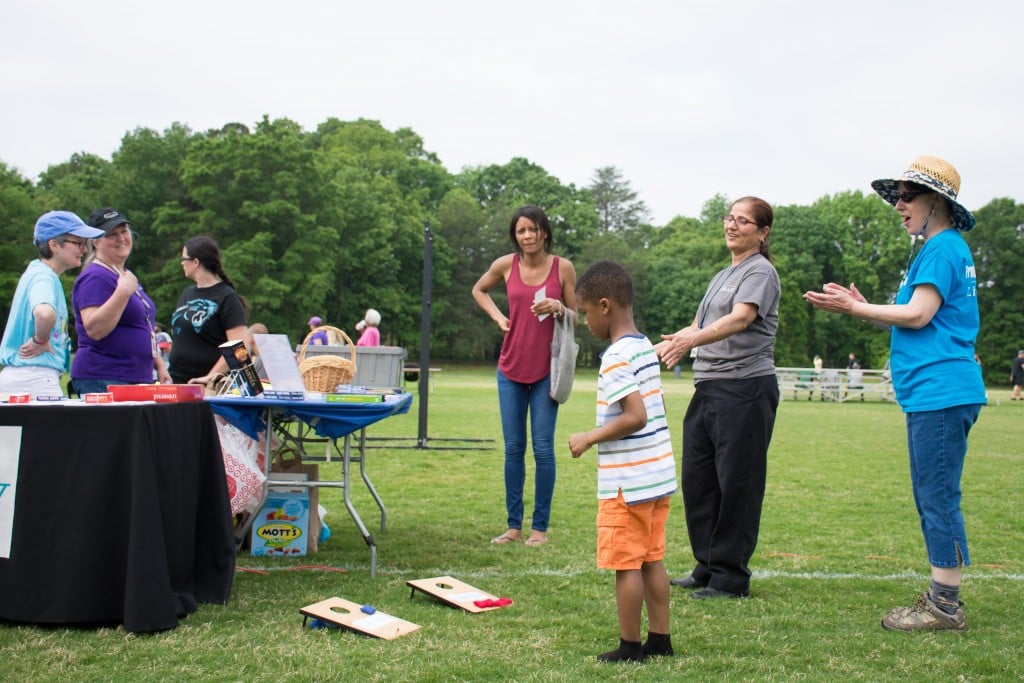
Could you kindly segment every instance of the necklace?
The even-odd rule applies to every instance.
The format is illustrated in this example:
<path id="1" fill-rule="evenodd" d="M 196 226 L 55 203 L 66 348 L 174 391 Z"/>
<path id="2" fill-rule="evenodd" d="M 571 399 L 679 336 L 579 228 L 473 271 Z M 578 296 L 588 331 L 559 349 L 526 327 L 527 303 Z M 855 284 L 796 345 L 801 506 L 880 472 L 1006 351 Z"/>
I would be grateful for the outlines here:
<path id="1" fill-rule="evenodd" d="M 93 260 L 97 263 L 119 276 L 125 272 L 110 264 L 94 256 Z"/>
<path id="2" fill-rule="evenodd" d="M 144 316 L 155 348 L 155 328 L 152 308 L 148 300 L 143 294 L 141 284 L 138 284 L 134 294 L 138 298 L 142 305 L 144 310 Z M 116 267 L 94 256 L 93 260 L 97 263 L 115 274 L 118 278 L 126 272 L 125 270 L 120 270 Z"/>

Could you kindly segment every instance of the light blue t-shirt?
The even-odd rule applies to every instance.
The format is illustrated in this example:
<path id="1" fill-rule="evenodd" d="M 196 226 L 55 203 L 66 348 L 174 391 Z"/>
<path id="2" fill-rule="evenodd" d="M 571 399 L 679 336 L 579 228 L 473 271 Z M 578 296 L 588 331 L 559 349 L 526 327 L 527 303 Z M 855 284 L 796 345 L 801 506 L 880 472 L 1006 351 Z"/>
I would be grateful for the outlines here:
<path id="1" fill-rule="evenodd" d="M 42 367 L 54 369 L 62 373 L 68 371 L 70 355 L 70 339 L 68 335 L 68 309 L 64 290 L 59 277 L 54 270 L 37 258 L 29 264 L 19 281 L 13 298 L 9 316 L 0 347 L 0 365 L 19 367 Z M 36 334 L 33 308 L 40 304 L 49 304 L 56 310 L 57 320 L 50 335 L 49 342 L 53 350 L 32 358 L 21 358 L 18 353 L 20 346 Z"/>
<path id="2" fill-rule="evenodd" d="M 905 304 L 910 301 L 915 286 L 927 284 L 934 286 L 943 300 L 930 323 L 919 329 L 893 327 L 891 337 L 891 369 L 896 399 L 905 413 L 939 410 L 962 405 L 983 404 L 987 402 L 980 366 L 974 359 L 974 345 L 980 327 L 975 266 L 968 246 L 957 229 L 947 229 L 928 239 L 921 248 L 897 294 L 895 304 Z"/>

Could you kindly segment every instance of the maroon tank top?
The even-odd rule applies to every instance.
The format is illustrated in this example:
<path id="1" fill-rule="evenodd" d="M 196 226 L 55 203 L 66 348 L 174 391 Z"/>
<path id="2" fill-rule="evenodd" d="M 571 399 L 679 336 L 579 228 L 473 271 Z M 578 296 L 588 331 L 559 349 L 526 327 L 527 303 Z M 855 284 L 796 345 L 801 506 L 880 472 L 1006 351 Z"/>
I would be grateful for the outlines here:
<path id="1" fill-rule="evenodd" d="M 549 273 L 541 285 L 528 286 L 520 279 L 519 264 L 519 255 L 515 254 L 506 287 L 509 304 L 510 330 L 505 336 L 497 368 L 510 380 L 521 383 L 535 383 L 550 374 L 550 348 L 554 327 L 554 318 L 550 315 L 542 322 L 530 311 L 537 289 L 545 288 L 545 297 L 562 300 L 562 289 L 559 276 L 559 257 L 554 255 Z"/>

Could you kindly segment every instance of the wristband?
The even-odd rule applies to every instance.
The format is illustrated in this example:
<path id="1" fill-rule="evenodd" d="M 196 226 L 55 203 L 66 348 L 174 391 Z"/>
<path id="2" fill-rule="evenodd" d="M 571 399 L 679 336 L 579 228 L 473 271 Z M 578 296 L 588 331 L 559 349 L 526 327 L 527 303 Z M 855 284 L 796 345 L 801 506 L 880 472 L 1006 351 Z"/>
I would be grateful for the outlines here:
<path id="1" fill-rule="evenodd" d="M 35 335 L 33 335 L 31 339 L 32 343 L 37 346 L 42 346 L 46 344 L 46 341 L 40 341 L 36 339 Z"/>

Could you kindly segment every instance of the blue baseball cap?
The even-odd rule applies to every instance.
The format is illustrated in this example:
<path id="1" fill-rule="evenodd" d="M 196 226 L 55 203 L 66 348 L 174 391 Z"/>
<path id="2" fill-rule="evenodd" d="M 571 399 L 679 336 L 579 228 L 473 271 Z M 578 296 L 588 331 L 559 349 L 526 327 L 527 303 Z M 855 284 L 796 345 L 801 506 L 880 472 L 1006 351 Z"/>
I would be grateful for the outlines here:
<path id="1" fill-rule="evenodd" d="M 35 225 L 33 243 L 38 246 L 52 239 L 68 234 L 88 239 L 93 239 L 101 237 L 105 234 L 103 230 L 90 227 L 84 223 L 80 217 L 73 212 L 65 211 L 51 211 L 40 216 Z"/>

